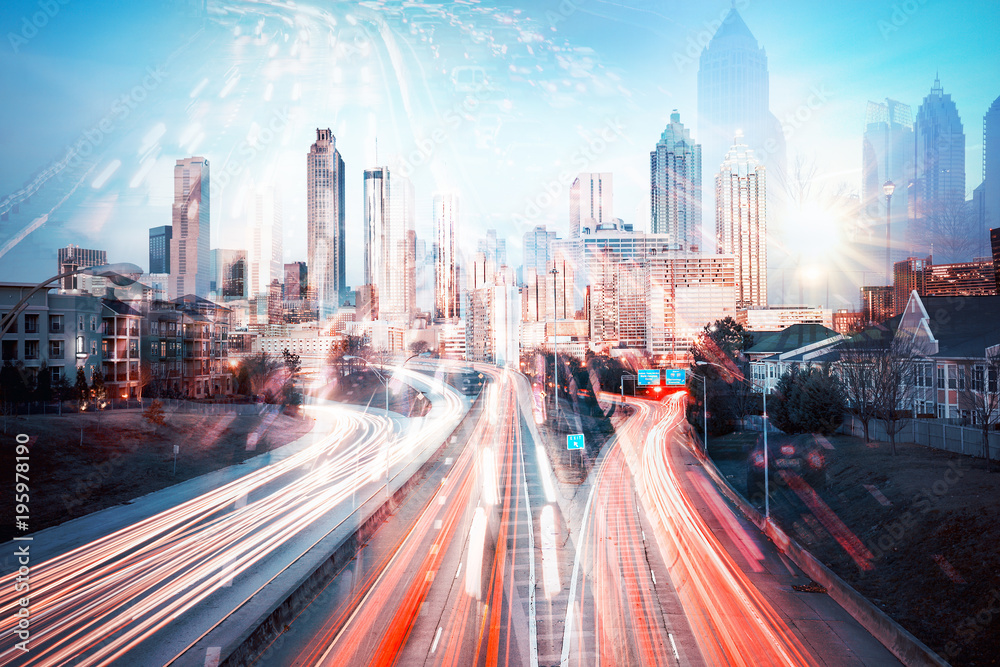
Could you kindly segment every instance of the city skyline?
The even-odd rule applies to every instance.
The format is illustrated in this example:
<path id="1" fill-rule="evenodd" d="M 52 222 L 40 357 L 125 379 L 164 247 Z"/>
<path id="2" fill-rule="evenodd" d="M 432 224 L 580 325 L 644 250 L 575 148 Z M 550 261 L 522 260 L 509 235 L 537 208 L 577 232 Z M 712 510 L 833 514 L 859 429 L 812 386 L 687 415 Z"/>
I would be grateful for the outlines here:
<path id="1" fill-rule="evenodd" d="M 875 85 L 871 77 L 852 81 L 850 91 L 845 86 L 847 79 L 841 76 L 850 69 L 847 62 L 827 65 L 818 69 L 823 74 L 794 81 L 794 72 L 805 65 L 788 56 L 792 45 L 796 45 L 817 29 L 804 23 L 804 10 L 789 11 L 787 6 L 766 9 L 737 2 L 737 8 L 758 43 L 767 50 L 772 110 L 784 127 L 785 134 L 790 136 L 789 157 L 804 150 L 824 161 L 834 161 L 854 174 L 852 189 L 859 190 L 858 159 L 848 154 L 858 149 L 842 150 L 840 155 L 814 149 L 836 144 L 835 137 L 851 138 L 850 146 L 858 146 L 858 124 L 849 123 L 842 119 L 860 116 L 866 99 L 898 98 L 915 107 L 925 95 L 934 70 L 940 68 L 941 77 L 956 103 L 967 128 L 968 142 L 966 153 L 967 190 L 978 185 L 982 162 L 981 146 L 977 150 L 979 121 L 996 95 L 980 82 L 971 87 L 968 75 L 957 69 L 957 59 L 952 55 L 946 58 L 914 52 L 919 35 L 930 29 L 930 22 L 944 37 L 954 32 L 953 24 L 939 14 L 939 8 L 923 7 L 913 15 L 905 14 L 894 22 L 890 12 L 881 15 L 873 9 L 865 11 L 860 5 L 852 6 L 847 19 L 826 15 L 827 9 L 812 9 L 813 13 L 829 18 L 831 29 L 852 26 L 857 30 L 861 44 L 871 53 L 883 52 L 888 44 L 906 54 L 908 60 L 901 64 L 896 57 L 884 57 L 886 66 L 895 72 L 886 84 Z M 578 156 L 590 162 L 588 169 L 616 173 L 616 197 L 619 201 L 620 216 L 640 229 L 647 229 L 642 204 L 646 194 L 641 180 L 642 150 L 637 150 L 641 133 L 649 133 L 642 127 L 662 129 L 671 108 L 678 108 L 683 117 L 693 116 L 697 101 L 694 82 L 701 49 L 706 44 L 730 9 L 727 5 L 697 12 L 678 9 L 669 16 L 653 13 L 656 23 L 646 31 L 679 31 L 677 43 L 685 45 L 669 55 L 660 71 L 670 82 L 672 101 L 655 103 L 649 98 L 663 93 L 645 95 L 639 104 L 632 90 L 647 77 L 645 71 L 620 80 L 630 95 L 618 98 L 619 121 L 627 128 L 615 135 L 614 110 L 606 94 L 591 95 L 606 118 L 603 124 L 591 113 L 580 110 L 578 122 L 566 132 L 550 133 L 555 149 L 553 162 L 563 165 L 526 172 L 504 199 L 507 204 L 504 208 L 485 204 L 496 200 L 497 193 L 477 186 L 469 189 L 469 183 L 455 177 L 453 168 L 445 168 L 443 176 L 430 179 L 456 186 L 454 190 L 463 192 L 466 234 L 462 238 L 473 239 L 489 227 L 501 228 L 498 218 L 507 218 L 507 240 L 514 243 L 535 224 L 545 223 L 562 236 L 568 231 L 566 217 L 569 183 L 558 180 L 558 174 Z M 441 170 L 440 160 L 457 165 L 449 156 L 451 140 L 466 136 L 489 152 L 491 140 L 495 149 L 511 158 L 512 133 L 503 131 L 492 136 L 485 132 L 484 118 L 474 115 L 470 121 L 462 117 L 463 108 L 458 103 L 438 109 L 436 116 L 425 113 L 411 130 L 416 132 L 413 140 L 402 140 L 398 130 L 379 131 L 381 113 L 353 115 L 335 110 L 333 115 L 339 128 L 363 128 L 344 150 L 350 164 L 356 165 L 347 172 L 346 219 L 352 223 L 360 220 L 361 194 L 361 167 L 377 163 L 373 137 L 379 136 L 381 153 L 403 155 L 415 173 L 416 209 L 419 213 L 428 209 L 424 204 L 439 187 L 428 187 L 428 177 Z M 149 187 L 154 189 L 141 198 L 152 211 L 156 210 L 157 190 L 162 191 L 163 185 L 153 185 L 160 168 L 160 158 L 154 159 L 137 189 L 126 187 L 140 175 L 138 171 L 129 168 L 127 159 L 120 155 L 118 167 L 114 166 L 115 160 L 99 159 L 86 179 L 88 187 L 82 188 L 58 211 L 66 222 L 63 231 L 53 231 L 57 238 L 54 245 L 65 245 L 72 242 L 82 245 L 94 245 L 87 238 L 93 225 L 82 221 L 104 220 L 106 224 L 124 224 L 116 221 L 130 219 L 135 195 Z M 294 85 L 282 95 L 267 92 L 269 87 L 277 91 L 281 84 L 268 76 L 254 92 L 288 104 L 288 114 L 282 107 L 271 103 L 271 112 L 262 114 L 246 134 L 238 133 L 234 136 L 236 151 L 230 150 L 225 153 L 235 157 L 253 153 L 259 157 L 296 148 L 289 138 L 311 132 L 306 124 L 314 115 L 316 122 L 313 127 L 323 124 L 322 119 L 300 103 L 295 105 L 296 90 Z M 157 129 L 160 124 L 145 111 L 120 119 L 115 115 L 113 132 L 108 132 L 95 153 L 103 151 L 124 133 L 136 140 L 140 147 L 150 144 L 161 156 L 165 155 L 170 135 L 188 139 L 188 145 L 205 134 L 203 141 L 212 141 L 211 128 L 205 121 L 180 123 L 175 129 L 165 115 L 162 124 L 168 126 L 166 135 Z M 253 170 L 256 179 L 265 180 L 268 174 L 301 174 L 301 167 L 295 170 L 283 168 L 287 160 L 279 155 L 272 165 L 259 168 L 254 160 L 239 159 L 232 170 L 236 175 L 219 174 L 230 181 L 219 189 L 220 196 L 213 206 L 215 224 L 213 247 L 231 247 L 236 244 L 225 239 L 233 227 L 232 209 L 241 188 L 239 180 Z M 225 76 L 185 77 L 182 83 L 176 76 L 157 82 L 158 73 L 153 69 L 154 76 L 143 73 L 151 89 L 136 97 L 154 96 L 177 90 L 174 99 L 197 100 L 204 106 L 205 88 L 192 97 L 204 78 L 209 79 L 210 85 L 220 96 L 228 86 L 235 91 L 251 83 L 246 73 L 236 72 L 240 79 L 234 83 Z M 600 72 L 613 72 L 623 64 L 631 48 L 618 48 L 585 55 L 570 49 L 569 63 L 585 65 L 580 72 L 588 92 L 601 90 L 598 85 L 608 83 Z M 287 196 L 286 209 L 285 262 L 305 257 L 303 224 L 304 210 L 300 183 L 291 188 L 283 183 L 282 192 Z M 543 38 L 543 44 L 550 53 L 552 47 L 587 43 L 595 40 L 587 28 L 595 17 L 582 6 L 580 10 L 556 24 L 559 42 Z M 48 42 L 60 31 L 58 22 L 54 21 L 39 35 L 7 58 L 30 58 L 57 47 Z M 613 17 L 606 36 L 601 38 L 600 43 L 618 33 L 622 26 L 636 23 L 635 18 L 643 12 L 642 7 L 621 7 L 621 14 Z M 514 88 L 524 88 L 524 82 L 542 84 L 545 76 L 527 77 L 520 75 L 520 81 L 505 82 L 511 89 L 496 101 L 502 105 L 505 99 L 517 107 L 523 103 L 523 95 L 516 95 Z M 602 139 L 606 145 L 601 153 L 589 159 L 579 148 L 587 143 L 581 136 L 581 130 L 595 145 L 602 132 L 613 140 Z M 284 54 L 289 47 L 271 43 L 263 46 L 265 51 L 280 46 L 270 68 L 286 72 L 292 65 Z M 415 230 L 420 238 L 432 238 L 432 222 L 426 214 L 418 213 Z M 356 53 L 347 54 L 356 59 L 357 75 L 365 64 L 365 43 L 372 50 L 374 44 L 359 37 Z M 234 39 L 234 46 L 225 50 L 231 53 L 255 49 L 247 31 Z M 963 41 L 964 48 L 981 51 L 984 58 L 996 57 L 981 48 L 982 40 L 974 33 Z M 117 21 L 141 21 L 156 13 L 151 9 L 117 17 Z M 28 174 L 13 175 L 8 170 L 0 173 L 0 183 L 20 183 Z M 819 176 L 823 182 L 836 184 L 838 170 L 828 166 Z M 360 284 L 360 268 L 349 264 L 347 282 L 352 285 Z M 109 197 L 116 181 L 123 181 L 124 195 Z M 432 137 L 436 128 L 455 135 L 442 141 Z M 454 94 L 453 71 L 440 74 Z M 116 245 L 108 248 L 112 257 L 120 257 L 122 241 L 116 241 Z M 551 204 L 546 205 L 546 188 L 558 192 Z M 716 168 L 706 163 L 703 168 L 703 178 L 709 178 Z M 789 20 L 780 22 L 768 20 L 782 10 Z M 501 121 L 500 128 L 529 127 L 514 125 L 515 119 Z M 805 50 L 807 62 L 811 53 L 815 66 L 818 47 Z M 424 45 L 417 32 L 415 36 L 397 35 Z M 67 7 L 60 16 L 74 16 L 72 7 Z M 226 104 L 233 92 L 228 92 L 217 104 Z M 52 155 L 58 149 L 50 147 L 38 153 Z M 831 114 L 840 116 L 830 132 Z M 231 39 L 236 26 L 229 22 L 227 29 Z M 110 173 L 99 187 L 94 186 L 109 169 Z M 360 93 L 365 91 L 362 77 L 357 79 Z M 700 119 L 692 118 L 697 137 Z M 86 200 L 74 205 L 75 198 L 84 194 Z M 495 101 L 487 99 L 482 101 L 492 109 Z M 147 242 L 143 239 L 130 241 L 132 246 Z M 832 137 L 819 142 L 814 138 L 824 135 Z M 301 98 L 308 93 L 304 86 L 298 94 Z M 637 40 L 644 43 L 646 33 L 641 33 Z M 534 16 L 531 20 L 540 23 L 544 17 Z M 349 225 L 348 236 L 358 233 Z M 395 100 L 387 100 L 392 108 L 399 103 Z M 141 117 L 143 121 L 132 128 L 133 122 Z M 545 106 L 556 101 L 545 97 Z M 12 192 L 17 189 L 11 184 L 5 191 Z M 18 143 L 11 146 L 16 157 Z M 430 167 L 424 167 L 419 163 L 436 163 Z M 467 254 L 472 249 L 467 245 L 462 250 Z M 147 225 L 152 228 L 158 220 L 152 220 Z M 571 90 L 566 93 L 571 96 L 580 94 Z M 783 35 L 786 39 L 777 39 L 775 35 Z M 68 235 L 76 229 L 78 236 Z M 30 240 L 24 250 L 32 247 Z M 868 15 L 867 24 L 861 17 Z M 144 107 L 136 103 L 136 110 Z"/>

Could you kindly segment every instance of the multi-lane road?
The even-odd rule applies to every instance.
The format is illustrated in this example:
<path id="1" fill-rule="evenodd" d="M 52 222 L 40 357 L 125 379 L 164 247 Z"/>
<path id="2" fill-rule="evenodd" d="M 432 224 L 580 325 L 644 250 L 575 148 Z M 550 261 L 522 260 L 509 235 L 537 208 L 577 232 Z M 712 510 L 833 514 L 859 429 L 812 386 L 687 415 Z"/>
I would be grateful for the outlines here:
<path id="1" fill-rule="evenodd" d="M 688 664 L 894 665 L 894 657 L 826 595 L 795 591 L 791 585 L 809 581 L 727 503 L 704 474 L 681 422 L 686 396 L 681 392 L 658 402 L 631 399 L 614 437 L 605 444 L 585 484 L 558 483 L 531 411 L 530 386 L 517 372 L 479 366 L 490 381 L 474 405 L 428 373 L 397 369 L 396 376 L 425 392 L 434 407 L 416 421 L 319 401 L 309 408 L 319 421 L 313 438 L 248 469 L 195 481 L 103 513 L 100 521 L 72 522 L 35 536 L 38 556 L 31 574 L 31 651 L 16 650 L 14 572 L 0 581 L 0 664 L 220 664 L 270 608 L 275 608 L 393 493 L 392 511 L 368 526 L 353 558 L 318 590 L 299 600 L 292 619 L 243 656 L 260 665 L 451 665 Z"/>

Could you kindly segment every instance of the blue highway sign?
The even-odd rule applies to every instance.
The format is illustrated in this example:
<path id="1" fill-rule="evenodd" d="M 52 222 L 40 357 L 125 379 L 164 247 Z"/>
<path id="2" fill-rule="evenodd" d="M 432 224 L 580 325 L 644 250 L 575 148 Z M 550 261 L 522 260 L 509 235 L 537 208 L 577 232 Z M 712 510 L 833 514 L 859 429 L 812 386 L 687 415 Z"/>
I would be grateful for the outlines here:
<path id="1" fill-rule="evenodd" d="M 640 369 L 638 372 L 638 385 L 641 386 L 660 385 L 660 373 L 659 369 Z"/>
<path id="2" fill-rule="evenodd" d="M 585 442 L 583 434 L 575 434 L 573 435 L 567 435 L 567 450 L 583 450 Z"/>
<path id="3" fill-rule="evenodd" d="M 665 385 L 682 385 L 686 384 L 686 373 L 684 369 L 665 369 Z"/>

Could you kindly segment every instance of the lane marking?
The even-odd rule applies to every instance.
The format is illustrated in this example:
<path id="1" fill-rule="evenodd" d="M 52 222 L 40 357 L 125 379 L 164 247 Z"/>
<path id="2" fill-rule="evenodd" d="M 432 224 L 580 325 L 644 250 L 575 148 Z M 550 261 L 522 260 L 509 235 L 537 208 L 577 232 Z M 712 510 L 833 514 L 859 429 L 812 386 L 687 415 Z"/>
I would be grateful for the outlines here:
<path id="1" fill-rule="evenodd" d="M 680 664 L 680 658 L 679 653 L 674 640 L 672 633 L 668 632 L 668 636 L 672 649 L 673 653 L 678 664 Z"/>
<path id="2" fill-rule="evenodd" d="M 650 571 L 650 575 L 655 586 L 657 583 L 656 579 L 655 574 L 651 569 Z"/>
<path id="3" fill-rule="evenodd" d="M 430 649 L 430 653 L 433 654 L 435 653 L 442 631 L 442 625 L 437 630 L 433 641 Z"/>
<path id="4" fill-rule="evenodd" d="M 582 548 L 577 548 L 574 560 L 573 574 L 572 574 L 568 601 L 566 621 L 564 627 L 564 636 L 560 663 L 561 667 L 569 667 L 569 655 L 573 622 L 573 611 L 575 603 L 576 591 L 579 576 Z M 593 484 L 591 488 L 582 521 L 581 526 L 587 527 L 589 516 L 597 485 Z M 586 528 L 581 532 L 580 545 L 584 543 Z"/>
<path id="5" fill-rule="evenodd" d="M 869 492 L 878 502 L 884 506 L 890 506 L 893 504 L 887 498 L 876 486 L 869 484 L 863 484 L 864 488 L 866 488 Z"/>

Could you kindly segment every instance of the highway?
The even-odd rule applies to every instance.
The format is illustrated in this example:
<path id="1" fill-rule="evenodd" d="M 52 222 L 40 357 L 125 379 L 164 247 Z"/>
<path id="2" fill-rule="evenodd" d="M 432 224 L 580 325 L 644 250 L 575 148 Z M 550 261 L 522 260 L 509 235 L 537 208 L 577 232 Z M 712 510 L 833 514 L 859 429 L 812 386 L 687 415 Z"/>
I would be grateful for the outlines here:
<path id="1" fill-rule="evenodd" d="M 186 498 L 167 496 L 174 504 L 121 527 L 109 519 L 107 532 L 32 566 L 32 652 L 15 652 L 13 573 L 3 578 L 0 664 L 216 664 L 235 633 L 249 631 L 241 611 L 273 608 L 289 593 L 288 584 L 327 555 L 332 534 L 342 541 L 361 525 L 357 508 L 378 506 L 416 473 L 400 503 L 360 542 L 355 556 L 264 649 L 255 665 L 345 665 L 892 665 L 896 659 L 826 595 L 795 592 L 790 586 L 809 581 L 726 502 L 701 468 L 682 420 L 687 395 L 680 391 L 659 402 L 602 395 L 602 402 L 626 404 L 631 411 L 602 450 L 584 484 L 558 483 L 533 417 L 530 389 L 523 375 L 487 366 L 473 367 L 490 380 L 463 421 L 468 404 L 439 381 L 443 371 L 468 370 L 467 364 L 424 364 L 439 377 L 397 368 L 396 376 L 428 393 L 433 405 L 427 417 L 409 420 L 322 402 L 308 408 L 322 418 L 322 437 L 265 465 Z"/>
<path id="2" fill-rule="evenodd" d="M 206 631 L 256 595 L 333 530 L 354 532 L 355 509 L 399 486 L 416 462 L 438 447 L 463 414 L 463 404 L 457 393 L 416 373 L 401 370 L 396 375 L 426 391 L 433 401 L 430 413 L 396 436 L 402 422 L 379 413 L 323 404 L 309 406 L 328 430 L 315 443 L 279 460 L 152 515 L 49 558 L 33 561 L 31 573 L 31 650 L 27 655 L 14 648 L 18 594 L 13 587 L 16 572 L 3 577 L 0 601 L 0 664 L 127 664 L 166 664 Z M 57 534 L 75 527 L 67 523 L 35 536 L 40 545 L 48 541 L 46 533 Z"/>

